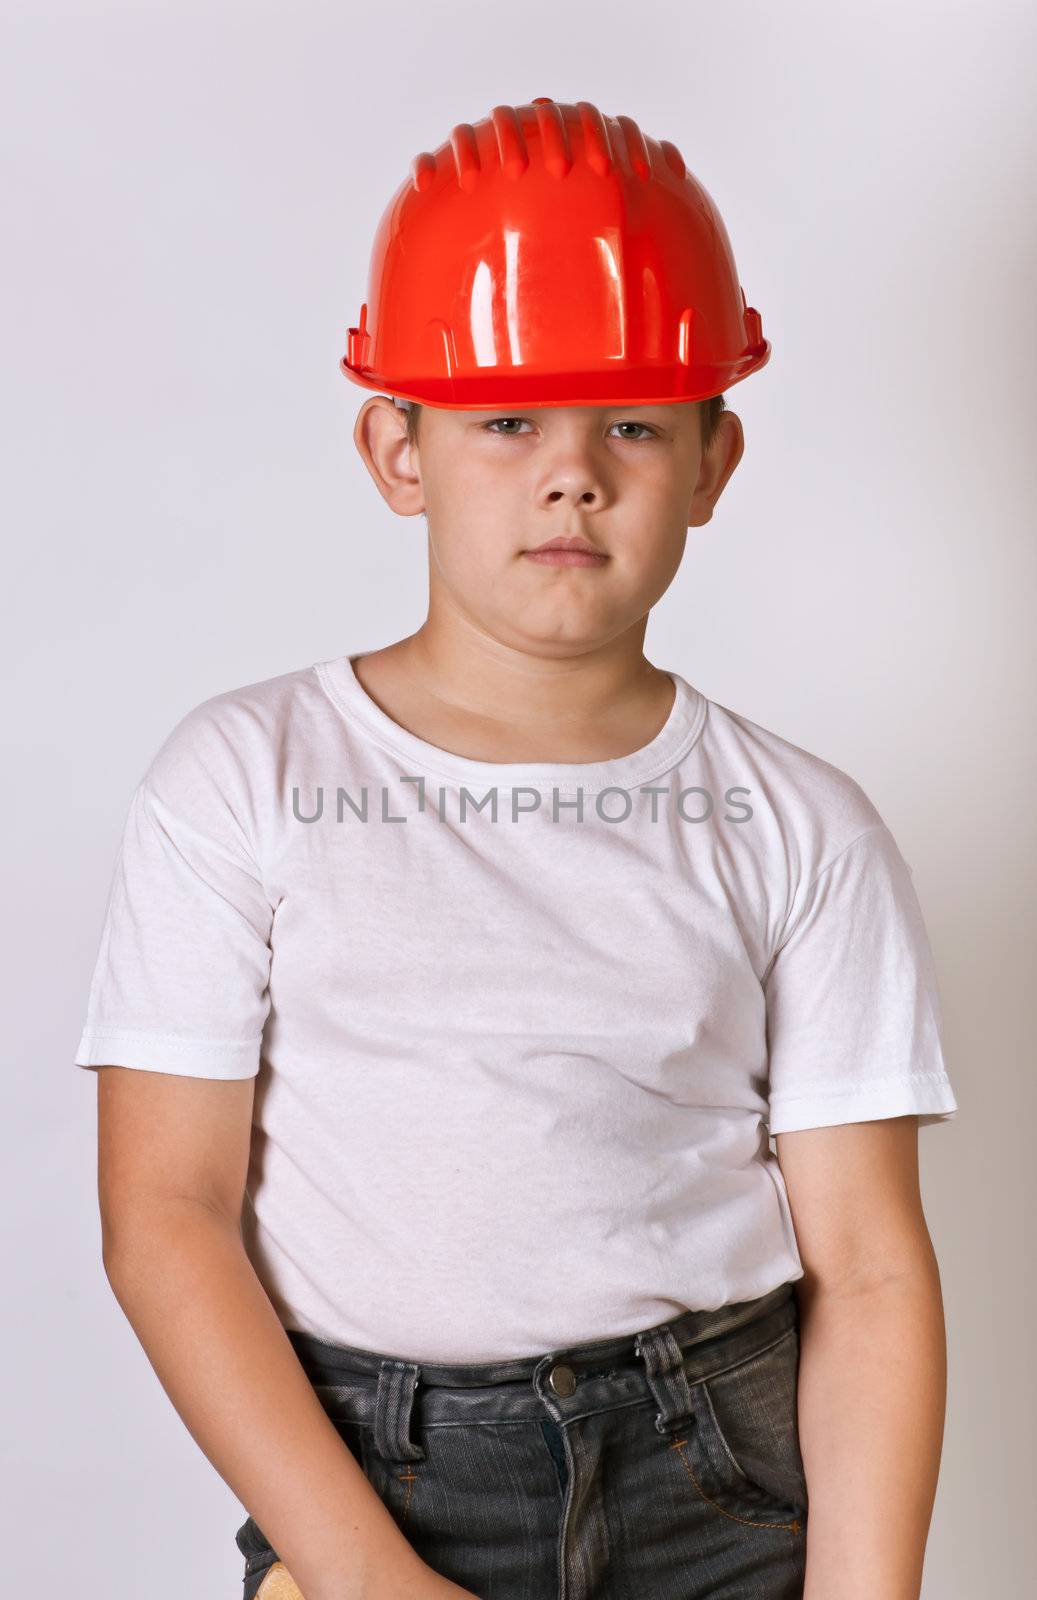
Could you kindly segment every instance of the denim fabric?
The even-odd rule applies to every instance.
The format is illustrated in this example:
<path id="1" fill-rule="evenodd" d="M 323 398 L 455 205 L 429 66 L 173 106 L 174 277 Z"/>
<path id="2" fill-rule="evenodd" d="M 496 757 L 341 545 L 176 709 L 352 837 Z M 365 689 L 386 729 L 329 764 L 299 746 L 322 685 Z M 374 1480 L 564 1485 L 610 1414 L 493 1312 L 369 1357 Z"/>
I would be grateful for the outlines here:
<path id="1" fill-rule="evenodd" d="M 565 1347 L 538 1356 L 483 1364 L 431 1364 L 339 1346 L 291 1329 L 287 1334 L 324 1408 L 411 1545 L 429 1566 L 484 1600 L 798 1600 L 804 1586 L 807 1494 L 797 1426 L 798 1305 L 791 1282 L 757 1299 L 691 1312 L 634 1335 Z M 246 1564 L 243 1600 L 252 1600 L 277 1555 L 251 1516 L 235 1535 Z"/>

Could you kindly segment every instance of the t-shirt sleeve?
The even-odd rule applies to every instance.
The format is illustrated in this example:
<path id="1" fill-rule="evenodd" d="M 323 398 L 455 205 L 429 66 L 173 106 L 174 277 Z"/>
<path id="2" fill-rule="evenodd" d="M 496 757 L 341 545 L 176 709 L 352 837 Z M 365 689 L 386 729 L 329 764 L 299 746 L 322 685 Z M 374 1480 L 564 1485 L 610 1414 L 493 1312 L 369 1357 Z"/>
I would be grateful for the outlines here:
<path id="1" fill-rule="evenodd" d="M 885 823 L 866 829 L 819 872 L 810 884 L 765 976 L 771 1133 L 914 1114 L 922 1125 L 950 1120 L 958 1109 L 944 1059 L 940 1002 L 932 954 L 910 869 Z"/>
<path id="2" fill-rule="evenodd" d="M 220 746 L 191 716 L 174 731 L 133 793 L 112 875 L 81 1039 L 73 1061 L 80 1066 L 119 1065 L 183 1075 L 227 1079 L 257 1075 L 263 1030 L 269 1008 L 270 934 L 274 915 L 239 812 L 210 762 Z"/>

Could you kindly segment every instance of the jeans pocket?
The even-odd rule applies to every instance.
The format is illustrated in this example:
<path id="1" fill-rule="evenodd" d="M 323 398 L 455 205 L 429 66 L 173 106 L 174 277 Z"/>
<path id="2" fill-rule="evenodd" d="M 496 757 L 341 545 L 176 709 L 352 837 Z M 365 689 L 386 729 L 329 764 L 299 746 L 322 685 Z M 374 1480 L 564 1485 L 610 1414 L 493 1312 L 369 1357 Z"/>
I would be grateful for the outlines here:
<path id="1" fill-rule="evenodd" d="M 798 1327 L 792 1327 L 777 1339 L 728 1368 L 691 1384 L 693 1412 L 685 1463 L 700 1493 L 720 1509 L 745 1521 L 802 1532 L 808 1512 L 807 1487 L 799 1443 L 797 1410 L 799 1345 Z"/>
<path id="2" fill-rule="evenodd" d="M 234 1536 L 239 1549 L 246 1559 L 243 1585 L 243 1600 L 304 1600 L 301 1591 L 251 1515 Z"/>
<path id="3" fill-rule="evenodd" d="M 254 1600 L 261 1583 L 269 1570 L 280 1559 L 254 1519 L 249 1515 L 235 1534 L 235 1542 L 244 1559 L 243 1600 Z"/>

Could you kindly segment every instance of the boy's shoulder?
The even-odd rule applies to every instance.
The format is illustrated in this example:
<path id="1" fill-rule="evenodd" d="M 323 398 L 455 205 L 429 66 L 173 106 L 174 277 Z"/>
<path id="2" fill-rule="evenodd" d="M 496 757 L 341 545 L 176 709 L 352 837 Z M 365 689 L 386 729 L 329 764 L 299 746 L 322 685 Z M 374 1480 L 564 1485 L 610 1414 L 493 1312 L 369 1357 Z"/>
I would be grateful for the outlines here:
<path id="1" fill-rule="evenodd" d="M 289 734 L 302 734 L 327 703 L 313 663 L 219 691 L 195 703 L 180 715 L 161 741 L 142 780 L 154 786 L 163 778 L 188 769 L 204 770 L 211 778 L 234 771 L 240 779 L 255 761 L 264 768 L 276 760 Z"/>
<path id="2" fill-rule="evenodd" d="M 845 845 L 867 830 L 884 824 L 884 819 L 868 793 L 853 775 L 824 757 L 738 711 L 710 699 L 707 726 L 715 757 L 732 784 L 744 784 L 759 793 L 772 812 L 794 832 L 810 831 L 830 844 Z"/>
<path id="3" fill-rule="evenodd" d="M 242 716 L 262 714 L 281 714 L 300 697 L 318 688 L 316 664 L 308 664 L 281 673 L 221 690 L 192 705 L 181 720 L 216 722 Z"/>

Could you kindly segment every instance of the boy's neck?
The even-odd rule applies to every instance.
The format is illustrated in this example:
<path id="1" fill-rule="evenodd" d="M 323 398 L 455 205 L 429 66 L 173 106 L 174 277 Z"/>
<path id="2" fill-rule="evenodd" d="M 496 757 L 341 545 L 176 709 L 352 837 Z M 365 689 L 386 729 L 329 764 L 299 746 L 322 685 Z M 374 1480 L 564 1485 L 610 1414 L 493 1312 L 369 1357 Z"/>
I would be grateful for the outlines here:
<path id="1" fill-rule="evenodd" d="M 354 658 L 354 673 L 363 691 L 397 724 L 424 741 L 467 759 L 494 762 L 591 762 L 620 758 L 644 747 L 659 733 L 673 709 L 675 691 L 672 677 L 647 662 L 640 649 L 609 650 L 580 657 L 546 658 L 509 650 L 481 636 L 466 643 L 450 643 L 420 628 L 414 635 Z"/>

